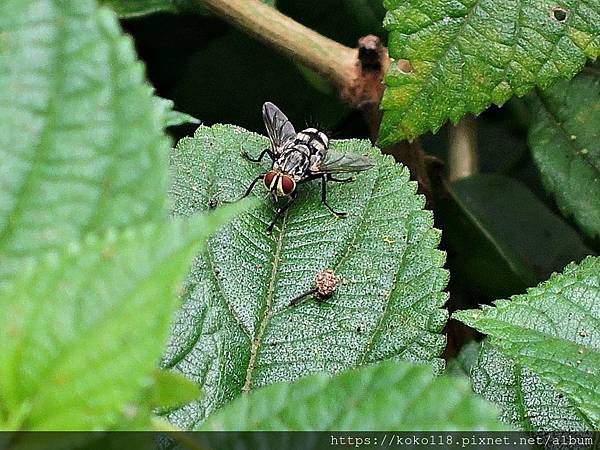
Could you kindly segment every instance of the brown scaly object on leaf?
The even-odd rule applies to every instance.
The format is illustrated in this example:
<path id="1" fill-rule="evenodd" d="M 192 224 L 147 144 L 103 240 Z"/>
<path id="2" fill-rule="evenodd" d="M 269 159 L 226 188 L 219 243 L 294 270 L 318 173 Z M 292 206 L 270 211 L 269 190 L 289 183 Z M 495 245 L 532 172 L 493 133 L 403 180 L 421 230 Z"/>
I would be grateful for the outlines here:
<path id="1" fill-rule="evenodd" d="M 303 299 L 313 294 L 317 300 L 321 301 L 331 296 L 336 290 L 339 283 L 339 278 L 337 277 L 332 269 L 326 269 L 318 272 L 316 279 L 316 287 L 296 297 L 290 301 L 290 306 L 295 306 Z"/>

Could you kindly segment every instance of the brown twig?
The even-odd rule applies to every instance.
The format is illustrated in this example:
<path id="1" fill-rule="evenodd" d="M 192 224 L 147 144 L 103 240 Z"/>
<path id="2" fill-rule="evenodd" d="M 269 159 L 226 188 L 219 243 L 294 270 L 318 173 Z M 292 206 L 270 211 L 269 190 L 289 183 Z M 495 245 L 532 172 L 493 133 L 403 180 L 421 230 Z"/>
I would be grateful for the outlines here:
<path id="1" fill-rule="evenodd" d="M 351 71 L 357 56 L 357 50 L 347 47 L 312 30 L 284 15 L 274 8 L 257 0 L 202 0 L 200 3 L 234 26 L 262 41 L 291 58 L 316 72 L 340 88 L 349 84 L 352 78 Z"/>

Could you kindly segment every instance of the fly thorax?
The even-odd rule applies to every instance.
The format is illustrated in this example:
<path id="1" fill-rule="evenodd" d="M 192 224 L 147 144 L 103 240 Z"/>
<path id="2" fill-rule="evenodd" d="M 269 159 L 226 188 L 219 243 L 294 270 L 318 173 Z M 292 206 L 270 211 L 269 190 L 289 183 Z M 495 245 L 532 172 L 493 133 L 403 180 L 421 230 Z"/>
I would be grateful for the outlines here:
<path id="1" fill-rule="evenodd" d="M 293 177 L 298 180 L 305 174 L 308 169 L 309 163 L 308 147 L 301 145 L 296 145 L 288 149 L 276 160 L 273 167 L 277 166 L 278 170 Z"/>

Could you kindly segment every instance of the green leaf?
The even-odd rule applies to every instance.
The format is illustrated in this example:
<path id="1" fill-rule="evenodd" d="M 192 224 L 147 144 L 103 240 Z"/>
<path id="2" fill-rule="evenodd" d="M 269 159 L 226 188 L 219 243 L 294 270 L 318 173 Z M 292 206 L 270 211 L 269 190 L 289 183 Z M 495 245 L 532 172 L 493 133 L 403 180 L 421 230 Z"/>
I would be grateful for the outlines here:
<path id="1" fill-rule="evenodd" d="M 496 404 L 502 409 L 501 420 L 513 425 L 518 429 L 529 431 L 554 431 L 559 430 L 582 431 L 589 429 L 585 419 L 551 383 L 544 381 L 537 375 L 528 369 L 515 363 L 505 356 L 485 339 L 482 344 L 481 349 L 472 368 L 471 374 L 474 391 Z"/>
<path id="2" fill-rule="evenodd" d="M 595 430 L 600 426 L 600 378 L 598 372 L 600 359 L 600 257 L 588 257 L 579 265 L 571 264 L 565 268 L 563 274 L 555 274 L 547 281 L 521 295 L 513 296 L 510 301 L 501 299 L 495 303 L 495 307 L 483 306 L 481 310 L 468 310 L 456 312 L 453 317 L 491 337 L 491 343 L 517 363 L 529 369 L 566 396 L 571 404 L 578 408 Z"/>
<path id="3" fill-rule="evenodd" d="M 162 352 L 176 305 L 176 289 L 199 246 L 214 229 L 241 206 L 236 206 L 208 216 L 129 228 L 121 232 L 109 231 L 105 237 L 88 236 L 82 244 L 71 244 L 64 250 L 51 254 L 38 263 L 22 267 L 19 276 L 0 290 L 0 302 L 3 313 L 0 318 L 0 414 L 8 418 L 7 423 L 15 423 L 11 415 L 22 411 L 20 428 L 34 430 L 99 430 L 111 427 L 121 415 L 126 415 L 140 389 L 151 382 L 150 376 Z"/>
<path id="4" fill-rule="evenodd" d="M 600 148 L 598 144 L 598 130 L 600 130 L 600 77 L 582 74 L 570 82 L 561 82 L 545 91 L 537 91 L 531 98 L 533 117 L 532 124 L 529 130 L 529 143 L 535 160 L 540 170 L 545 187 L 555 196 L 558 205 L 565 216 L 572 216 L 581 228 L 592 237 L 600 239 Z"/>
<path id="5" fill-rule="evenodd" d="M 358 175 L 354 183 L 329 183 L 328 200 L 334 208 L 349 212 L 345 219 L 337 219 L 321 204 L 318 183 L 312 182 L 300 185 L 298 201 L 278 223 L 272 235 L 265 233 L 276 209 L 261 182 L 254 190 L 254 195 L 262 199 L 260 207 L 233 222 L 208 243 L 208 253 L 196 260 L 182 299 L 183 303 L 164 362 L 164 367 L 173 368 L 200 383 L 204 398 L 170 414 L 169 419 L 186 430 L 244 391 L 276 382 L 292 381 L 311 373 L 321 371 L 334 372 L 386 359 L 405 359 L 428 362 L 440 370 L 443 363 L 438 357 L 445 347 L 445 336 L 440 334 L 448 314 L 442 307 L 447 297 L 443 291 L 449 276 L 441 267 L 446 255 L 437 249 L 441 233 L 434 229 L 432 212 L 423 210 L 424 198 L 416 193 L 416 184 L 409 181 L 408 170 L 374 148 L 365 140 L 332 141 L 332 149 L 344 152 L 371 153 L 377 162 L 377 167 Z M 172 154 L 173 182 L 172 192 L 175 214 L 186 216 L 220 202 L 238 199 L 253 179 L 271 166 L 266 160 L 261 164 L 252 163 L 240 156 L 241 149 L 254 156 L 269 145 L 266 138 L 236 127 L 219 125 L 211 128 L 200 127 L 193 138 L 183 139 Z M 295 308 L 288 306 L 290 299 L 314 286 L 317 273 L 325 268 L 332 268 L 341 280 L 338 290 L 332 298 L 321 304 L 309 299 Z"/>
<path id="6" fill-rule="evenodd" d="M 170 371 L 156 370 L 153 375 L 153 384 L 146 394 L 145 399 L 151 406 L 161 408 L 174 408 L 190 402 L 199 398 L 201 394 L 199 386 L 180 374 Z"/>
<path id="7" fill-rule="evenodd" d="M 389 32 L 389 50 L 391 58 L 409 60 L 412 71 L 403 71 L 397 62 L 393 63 L 386 77 L 386 90 L 381 104 L 384 114 L 379 140 L 382 145 L 388 145 L 403 139 L 412 139 L 429 130 L 436 131 L 448 119 L 456 122 L 466 113 L 479 113 L 492 104 L 501 105 L 514 94 L 521 96 L 536 86 L 545 88 L 558 79 L 572 77 L 582 68 L 587 58 L 594 58 L 600 53 L 600 3 L 596 0 L 469 0 L 461 2 L 410 0 L 384 0 L 388 12 L 383 23 Z M 561 11 L 566 12 L 566 19 L 562 20 Z"/>
<path id="8" fill-rule="evenodd" d="M 196 118 L 186 113 L 174 110 L 171 110 L 166 113 L 165 118 L 165 126 L 168 127 L 181 125 L 186 124 L 200 124 L 200 121 Z"/>
<path id="9" fill-rule="evenodd" d="M 0 282 L 19 271 L 24 259 L 77 240 L 89 232 L 141 223 L 166 216 L 167 164 L 168 140 L 163 133 L 162 113 L 144 79 L 143 66 L 136 60 L 131 40 L 123 35 L 112 12 L 97 8 L 92 0 L 72 2 L 53 0 L 8 0 L 0 3 L 0 158 L 2 162 L 0 183 Z"/>
<path id="10" fill-rule="evenodd" d="M 159 97 L 154 97 L 160 106 L 163 110 L 163 123 L 165 127 L 176 126 L 184 124 L 199 124 L 200 122 L 198 119 L 188 114 L 174 110 L 174 103 L 172 100 L 166 99 Z"/>
<path id="11" fill-rule="evenodd" d="M 448 247 L 460 257 L 451 261 L 457 279 L 466 280 L 468 289 L 487 298 L 494 298 L 522 291 L 550 275 L 553 271 L 560 270 L 571 261 L 581 259 L 593 252 L 582 241 L 578 233 L 559 216 L 552 211 L 520 182 L 500 174 L 479 174 L 447 184 L 449 198 L 441 201 L 438 206 L 438 217 L 443 227 Z"/>
<path id="12" fill-rule="evenodd" d="M 247 396 L 242 396 L 209 418 L 200 429 L 201 431 L 232 430 L 304 430 L 373 431 L 385 430 L 410 431 L 433 430 L 504 430 L 498 419 L 498 411 L 493 405 L 474 395 L 467 380 L 446 376 L 435 377 L 429 367 L 402 362 L 386 362 L 344 372 L 333 377 L 322 372 L 293 383 L 280 383 L 260 389 Z"/>

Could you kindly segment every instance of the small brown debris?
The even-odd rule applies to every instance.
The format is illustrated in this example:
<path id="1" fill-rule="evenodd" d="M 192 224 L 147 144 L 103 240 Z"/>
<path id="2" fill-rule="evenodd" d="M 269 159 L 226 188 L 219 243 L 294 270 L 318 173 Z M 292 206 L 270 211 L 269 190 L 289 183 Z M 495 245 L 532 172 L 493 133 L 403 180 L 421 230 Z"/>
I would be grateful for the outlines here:
<path id="1" fill-rule="evenodd" d="M 215 198 L 213 197 L 209 199 L 208 205 L 210 209 L 215 209 L 218 205 L 218 200 Z"/>
<path id="2" fill-rule="evenodd" d="M 337 288 L 339 281 L 338 277 L 335 275 L 334 271 L 330 269 L 326 269 L 326 270 L 319 272 L 316 278 L 316 283 L 317 287 L 316 296 L 319 298 L 326 298 L 330 296 L 334 293 Z"/>
<path id="3" fill-rule="evenodd" d="M 301 294 L 290 301 L 289 306 L 295 306 L 303 299 L 313 294 L 317 300 L 322 300 L 331 296 L 337 288 L 340 280 L 332 269 L 325 269 L 318 273 L 316 279 L 316 287 L 308 291 Z"/>

